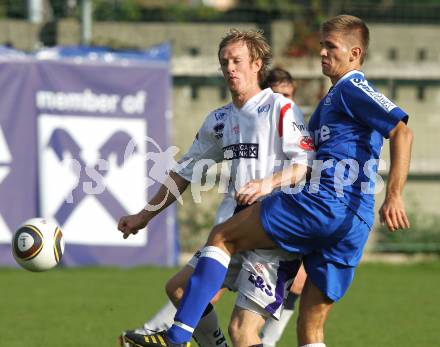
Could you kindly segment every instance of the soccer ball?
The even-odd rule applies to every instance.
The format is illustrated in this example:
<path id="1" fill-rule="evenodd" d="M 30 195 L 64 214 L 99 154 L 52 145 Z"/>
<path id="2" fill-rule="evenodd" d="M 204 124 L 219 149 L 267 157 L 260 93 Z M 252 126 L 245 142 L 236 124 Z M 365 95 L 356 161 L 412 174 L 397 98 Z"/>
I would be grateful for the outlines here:
<path id="1" fill-rule="evenodd" d="M 15 259 L 19 265 L 28 270 L 36 272 L 48 270 L 56 266 L 60 261 L 64 251 L 64 242 L 61 230 L 56 223 L 50 220 L 42 218 L 32 218 L 23 223 L 15 233 L 12 242 L 12 251 Z"/>

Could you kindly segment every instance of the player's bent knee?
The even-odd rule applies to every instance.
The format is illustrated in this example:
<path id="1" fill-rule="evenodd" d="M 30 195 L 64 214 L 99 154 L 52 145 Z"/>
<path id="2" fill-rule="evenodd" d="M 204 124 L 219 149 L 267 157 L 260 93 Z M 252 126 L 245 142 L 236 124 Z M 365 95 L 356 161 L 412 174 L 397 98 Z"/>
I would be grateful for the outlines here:
<path id="1" fill-rule="evenodd" d="M 226 239 L 224 233 L 224 228 L 222 228 L 222 224 L 215 226 L 211 232 L 208 238 L 207 245 L 222 248 L 224 248 Z"/>
<path id="2" fill-rule="evenodd" d="M 194 270 L 192 266 L 187 265 L 182 269 L 168 280 L 165 286 L 165 290 L 170 300 L 175 304 L 179 302 L 182 298 L 187 284 Z"/>
<path id="3" fill-rule="evenodd" d="M 184 289 L 186 286 L 189 275 L 190 274 L 183 273 L 185 269 L 180 272 L 168 280 L 165 286 L 165 290 L 167 295 L 172 302 L 175 303 L 179 302 L 183 296 L 184 292 Z"/>
<path id="4" fill-rule="evenodd" d="M 174 279 L 171 279 L 166 283 L 165 288 L 166 293 L 170 300 L 174 303 L 178 302 L 183 296 L 184 291 L 182 287 L 176 282 L 172 280 Z"/>
<path id="5" fill-rule="evenodd" d="M 225 222 L 214 227 L 209 236 L 207 242 L 207 246 L 212 246 L 217 247 L 230 254 L 233 254 L 237 252 L 239 247 L 239 243 L 237 239 L 233 235 L 233 230 L 234 226 L 227 222 Z"/>

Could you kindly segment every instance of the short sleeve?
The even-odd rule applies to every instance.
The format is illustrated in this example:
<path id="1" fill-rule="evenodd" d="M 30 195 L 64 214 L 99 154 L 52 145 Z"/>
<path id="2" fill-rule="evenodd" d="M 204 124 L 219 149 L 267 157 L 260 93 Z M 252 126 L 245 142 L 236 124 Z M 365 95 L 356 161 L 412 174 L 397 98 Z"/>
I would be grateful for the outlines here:
<path id="1" fill-rule="evenodd" d="M 343 83 L 341 87 L 341 106 L 347 114 L 354 119 L 369 126 L 380 133 L 383 137 L 388 138 L 389 134 L 394 127 L 401 121 L 407 122 L 408 117 L 407 113 L 400 108 L 380 92 L 376 91 L 366 80 L 359 78 L 351 78 Z"/>
<path id="2" fill-rule="evenodd" d="M 281 107 L 279 115 L 278 130 L 282 146 L 283 152 L 292 163 L 303 164 L 311 167 L 315 156 L 315 151 L 312 137 L 310 135 L 305 124 L 303 114 L 297 105 L 288 103 Z"/>
<path id="3" fill-rule="evenodd" d="M 199 130 L 190 148 L 182 157 L 174 168 L 173 171 L 175 172 L 188 181 L 192 181 L 194 167 L 199 161 L 203 160 L 207 163 L 210 161 L 217 163 L 223 160 L 223 152 L 219 145 L 215 136 L 219 134 L 217 130 L 217 134 L 214 129 L 215 125 L 212 126 L 209 115 Z"/>

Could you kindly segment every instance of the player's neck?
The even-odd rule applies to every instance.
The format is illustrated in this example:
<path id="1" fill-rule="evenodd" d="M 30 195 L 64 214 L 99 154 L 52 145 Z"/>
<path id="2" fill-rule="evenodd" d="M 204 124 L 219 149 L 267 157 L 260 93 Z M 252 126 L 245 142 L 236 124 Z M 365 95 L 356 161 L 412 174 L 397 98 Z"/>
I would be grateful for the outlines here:
<path id="1" fill-rule="evenodd" d="M 352 71 L 359 70 L 360 70 L 361 66 L 356 64 L 348 68 L 344 71 L 338 75 L 336 76 L 329 76 L 333 86 L 342 78 L 347 74 Z"/>
<path id="2" fill-rule="evenodd" d="M 259 93 L 261 90 L 259 86 L 250 89 L 246 91 L 241 92 L 231 93 L 232 95 L 232 100 L 235 107 L 239 108 L 239 109 L 243 107 L 246 102 L 255 95 Z"/>

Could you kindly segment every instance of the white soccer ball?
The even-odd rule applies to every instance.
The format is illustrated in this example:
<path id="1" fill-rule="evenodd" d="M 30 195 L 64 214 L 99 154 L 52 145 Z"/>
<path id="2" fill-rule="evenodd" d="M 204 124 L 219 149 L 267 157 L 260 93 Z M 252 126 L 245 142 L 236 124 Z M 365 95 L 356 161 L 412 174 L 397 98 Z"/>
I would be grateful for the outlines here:
<path id="1" fill-rule="evenodd" d="M 64 250 L 64 242 L 62 232 L 56 223 L 50 220 L 42 218 L 32 218 L 23 223 L 15 233 L 12 242 L 12 250 L 14 257 L 18 264 L 27 270 L 37 272 L 49 270 L 57 265 L 61 260 Z"/>

